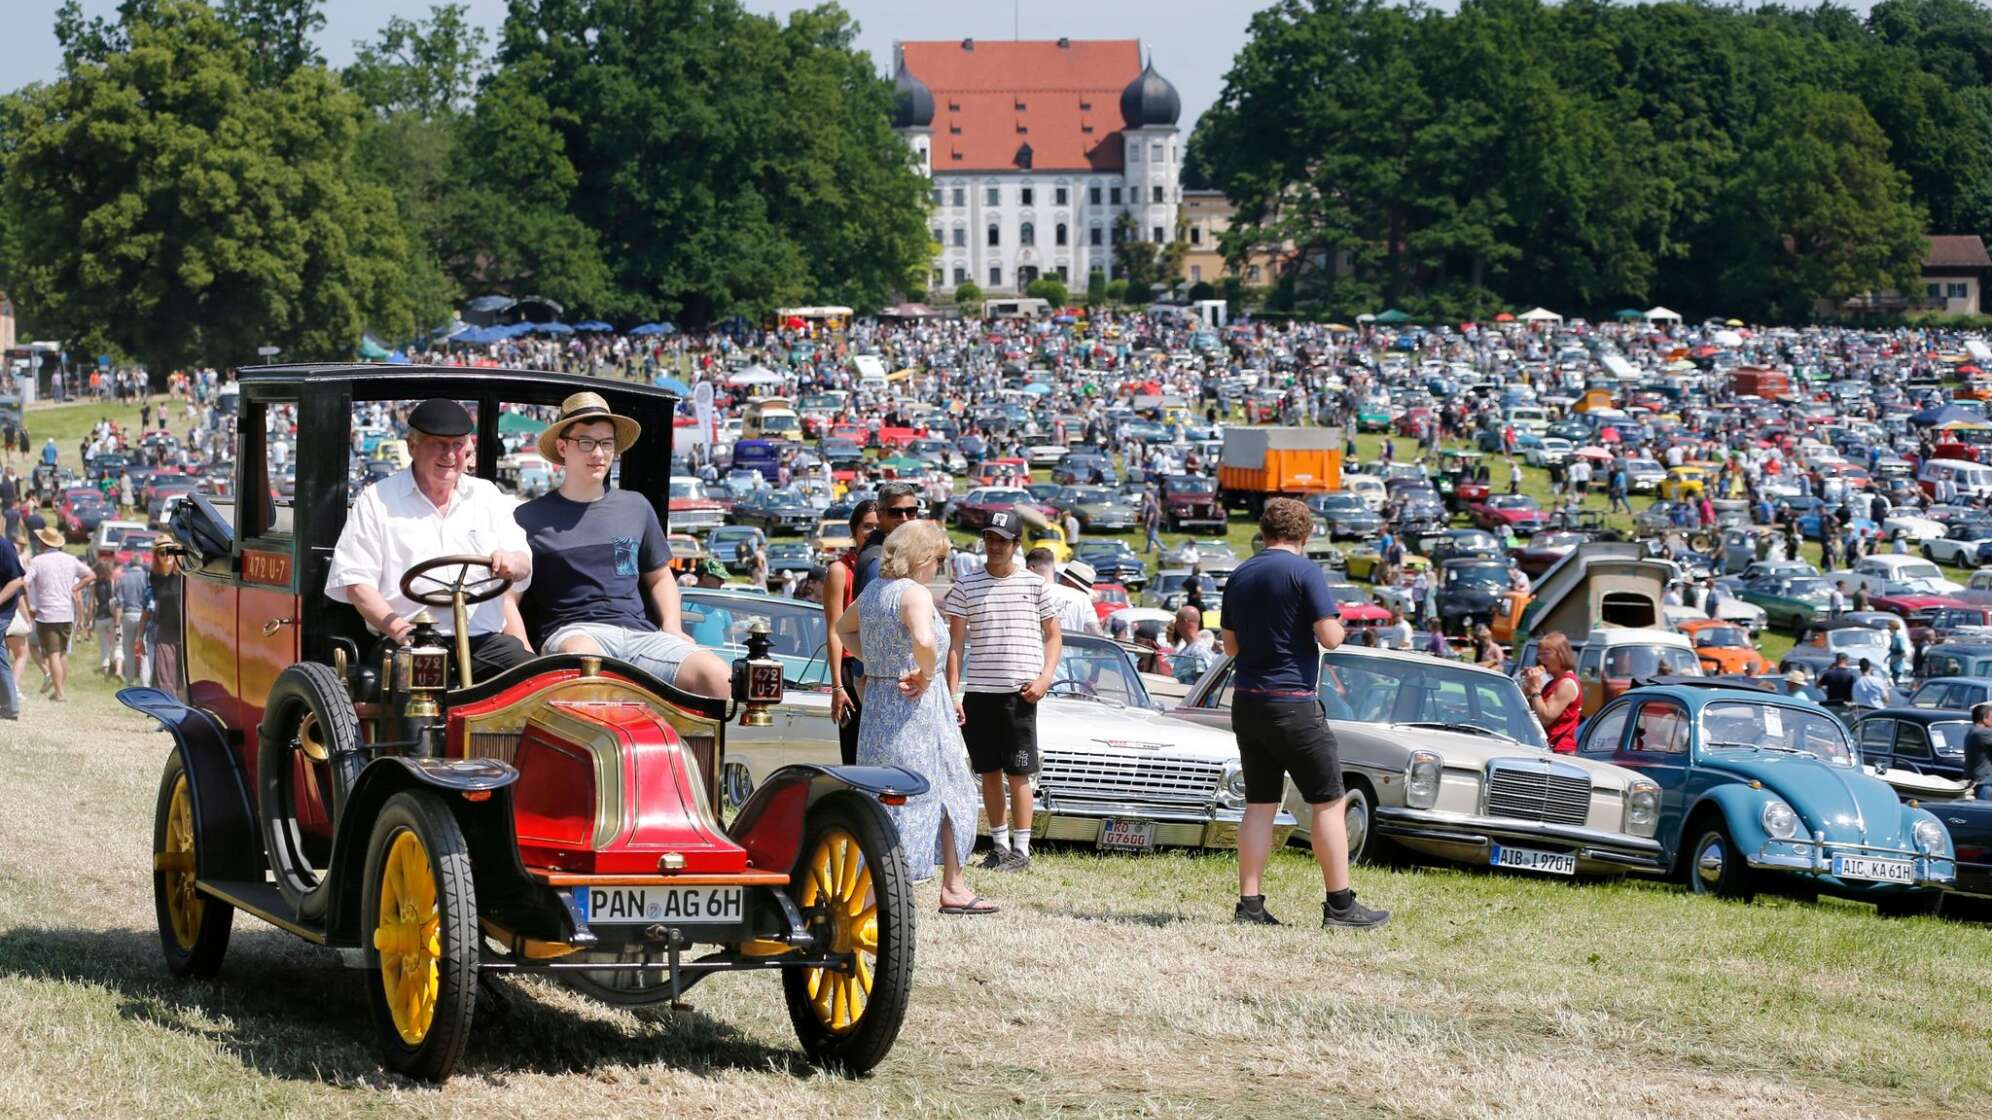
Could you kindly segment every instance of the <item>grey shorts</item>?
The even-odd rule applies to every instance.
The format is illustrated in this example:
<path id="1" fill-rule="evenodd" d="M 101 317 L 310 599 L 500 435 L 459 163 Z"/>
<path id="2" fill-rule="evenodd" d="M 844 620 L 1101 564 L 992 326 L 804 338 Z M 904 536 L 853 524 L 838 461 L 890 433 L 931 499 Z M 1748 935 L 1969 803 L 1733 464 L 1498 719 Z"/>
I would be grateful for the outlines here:
<path id="1" fill-rule="evenodd" d="M 566 625 L 548 635 L 542 645 L 542 653 L 555 652 L 568 637 L 581 636 L 591 639 L 608 656 L 623 660 L 669 684 L 676 685 L 676 676 L 685 659 L 700 648 L 684 636 L 674 633 L 628 629 L 612 625 L 583 623 Z"/>

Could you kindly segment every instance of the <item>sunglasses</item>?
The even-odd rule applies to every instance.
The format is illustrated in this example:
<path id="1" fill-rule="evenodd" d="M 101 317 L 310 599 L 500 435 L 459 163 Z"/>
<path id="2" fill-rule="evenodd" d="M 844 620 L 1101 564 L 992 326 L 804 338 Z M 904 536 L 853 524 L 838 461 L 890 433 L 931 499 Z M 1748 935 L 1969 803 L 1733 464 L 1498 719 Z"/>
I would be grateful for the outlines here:
<path id="1" fill-rule="evenodd" d="M 911 518 L 917 514 L 918 506 L 892 507 L 881 510 L 881 515 L 899 518 Z"/>

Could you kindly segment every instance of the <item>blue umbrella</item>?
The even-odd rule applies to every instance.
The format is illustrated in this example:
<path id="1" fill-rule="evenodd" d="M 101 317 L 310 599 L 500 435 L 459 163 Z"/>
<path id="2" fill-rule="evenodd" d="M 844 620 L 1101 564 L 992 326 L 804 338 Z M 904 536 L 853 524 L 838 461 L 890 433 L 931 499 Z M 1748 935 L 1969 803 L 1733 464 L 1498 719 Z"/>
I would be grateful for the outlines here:
<path id="1" fill-rule="evenodd" d="M 531 328 L 534 332 L 557 336 L 562 335 L 573 335 L 577 329 L 562 322 L 555 321 L 543 323 L 532 324 Z"/>
<path id="2" fill-rule="evenodd" d="M 656 323 L 647 322 L 636 327 L 627 332 L 629 336 L 635 337 L 655 335 L 664 333 L 663 325 Z"/>
<path id="3" fill-rule="evenodd" d="M 397 350 L 389 354 L 386 360 L 386 364 L 403 365 L 409 365 L 411 362 L 405 351 Z"/>
<path id="4" fill-rule="evenodd" d="M 531 333 L 535 325 L 528 322 L 520 322 L 496 329 L 502 333 L 498 336 L 500 340 L 515 338 Z"/>
<path id="5" fill-rule="evenodd" d="M 574 328 L 576 331 L 591 332 L 613 332 L 614 328 L 611 324 L 597 320 L 590 320 L 576 324 Z"/>
<path id="6" fill-rule="evenodd" d="M 659 375 L 654 380 L 654 385 L 667 391 L 682 396 L 689 396 L 692 390 L 690 386 L 681 380 L 665 375 Z"/>

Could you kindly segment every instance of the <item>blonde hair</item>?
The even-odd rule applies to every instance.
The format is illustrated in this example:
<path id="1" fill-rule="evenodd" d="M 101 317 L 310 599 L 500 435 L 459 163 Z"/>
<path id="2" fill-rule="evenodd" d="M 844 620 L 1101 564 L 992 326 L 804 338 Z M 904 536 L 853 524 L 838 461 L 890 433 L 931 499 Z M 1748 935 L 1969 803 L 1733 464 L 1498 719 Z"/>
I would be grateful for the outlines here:
<path id="1" fill-rule="evenodd" d="M 902 524 L 888 535 L 883 545 L 879 573 L 881 578 L 896 579 L 909 577 L 916 568 L 930 560 L 938 562 L 945 557 L 950 547 L 949 538 L 939 524 L 933 520 L 917 519 Z"/>
<path id="2" fill-rule="evenodd" d="M 1575 657 L 1570 643 L 1566 635 L 1560 631 L 1551 631 L 1539 641 L 1537 657 L 1538 664 L 1556 674 L 1575 670 Z"/>

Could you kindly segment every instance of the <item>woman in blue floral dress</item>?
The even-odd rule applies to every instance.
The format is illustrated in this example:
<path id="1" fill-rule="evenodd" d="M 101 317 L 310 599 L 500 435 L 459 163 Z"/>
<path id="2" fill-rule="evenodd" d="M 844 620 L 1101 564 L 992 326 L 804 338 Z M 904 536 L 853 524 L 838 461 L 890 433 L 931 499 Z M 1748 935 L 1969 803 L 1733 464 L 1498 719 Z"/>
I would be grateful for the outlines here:
<path id="1" fill-rule="evenodd" d="M 837 628 L 847 650 L 864 661 L 866 678 L 857 751 L 858 764 L 902 766 L 921 774 L 929 781 L 929 792 L 887 810 L 896 824 L 908 868 L 915 881 L 926 881 L 941 867 L 941 912 L 952 914 L 990 914 L 999 908 L 976 895 L 966 884 L 962 871 L 974 844 L 980 791 L 967 766 L 966 748 L 945 686 L 933 686 L 948 653 L 949 634 L 927 587 L 950 548 L 945 532 L 933 521 L 912 521 L 893 531 L 884 544 L 879 577 L 871 582 L 839 620 Z"/>

